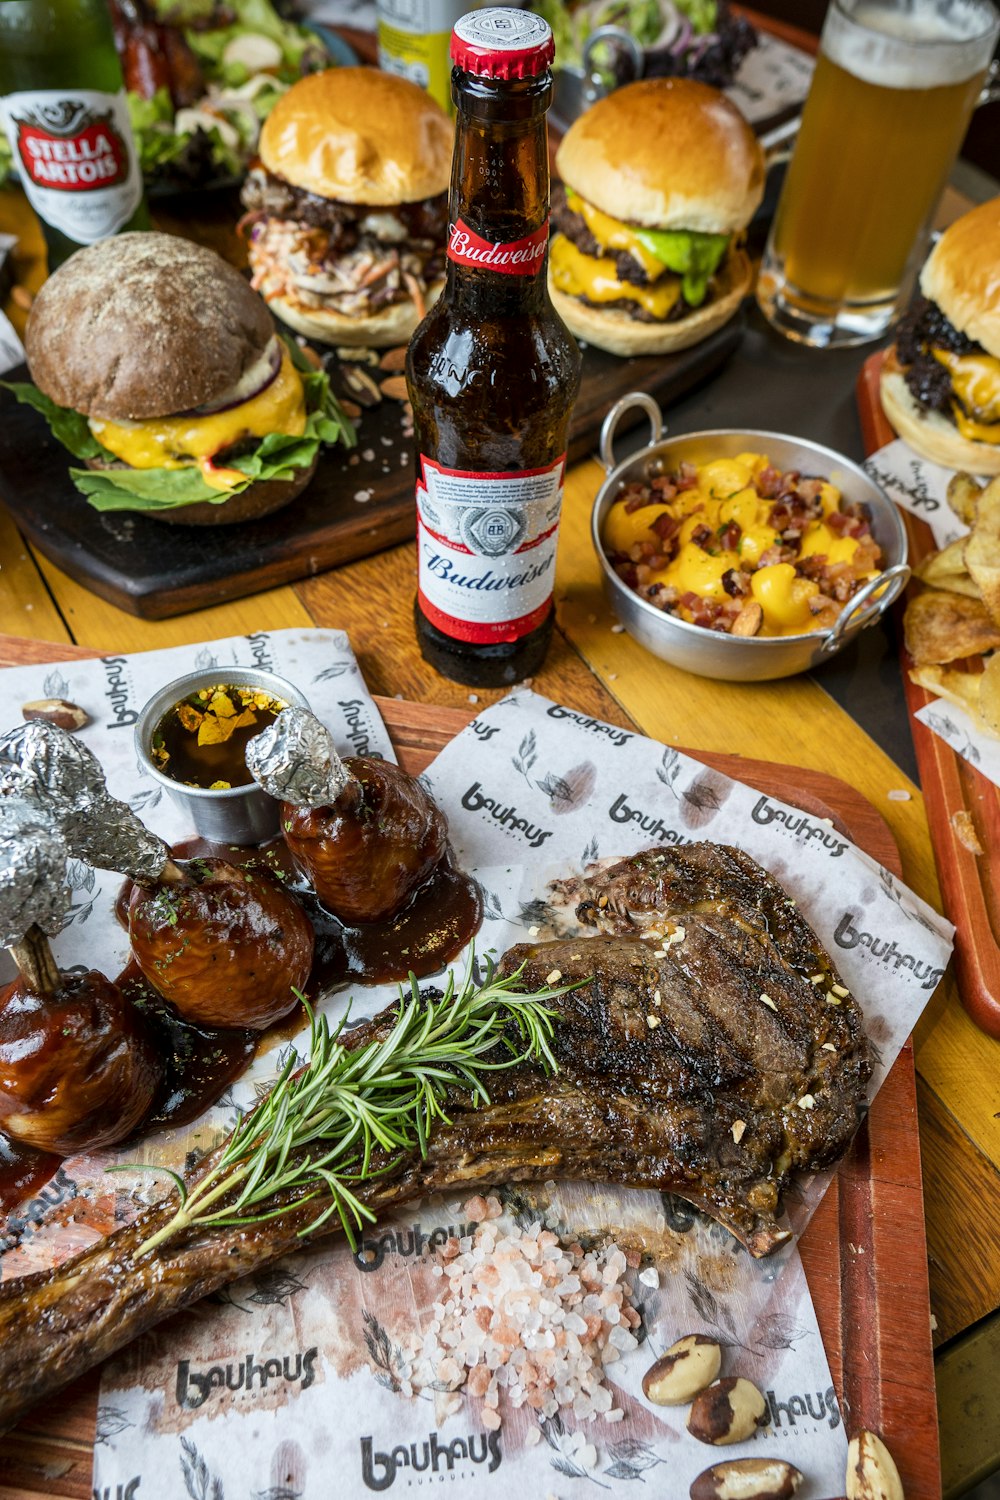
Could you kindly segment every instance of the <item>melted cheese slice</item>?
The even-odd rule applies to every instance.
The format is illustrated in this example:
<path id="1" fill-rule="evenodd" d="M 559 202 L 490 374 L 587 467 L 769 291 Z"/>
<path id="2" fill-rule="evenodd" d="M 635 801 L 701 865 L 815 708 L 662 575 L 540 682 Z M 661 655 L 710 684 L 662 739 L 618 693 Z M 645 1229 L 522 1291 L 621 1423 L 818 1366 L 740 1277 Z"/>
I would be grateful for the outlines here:
<path id="1" fill-rule="evenodd" d="M 950 373 L 955 392 L 965 409 L 957 405 L 953 407 L 954 420 L 963 436 L 970 440 L 1000 444 L 1000 359 L 990 355 L 982 354 L 960 356 L 935 348 L 932 354 Z"/>
<path id="2" fill-rule="evenodd" d="M 173 469 L 199 465 L 210 483 L 211 460 L 217 454 L 243 439 L 265 437 L 273 432 L 296 437 L 304 433 L 307 415 L 302 380 L 283 346 L 281 367 L 275 379 L 259 394 L 224 411 L 202 417 L 191 413 L 171 417 L 115 422 L 89 418 L 90 430 L 105 448 L 134 469 L 164 468 Z"/>
<path id="3" fill-rule="evenodd" d="M 680 278 L 667 274 L 654 286 L 642 287 L 618 279 L 615 261 L 610 258 L 585 256 L 566 236 L 556 234 L 552 242 L 550 252 L 550 266 L 553 282 L 557 289 L 569 295 L 584 296 L 594 303 L 611 302 L 627 299 L 635 302 L 656 319 L 665 319 L 680 297 L 681 287 Z"/>
<path id="4" fill-rule="evenodd" d="M 722 552 L 712 555 L 690 541 L 682 544 L 675 558 L 663 569 L 652 574 L 652 580 L 675 588 L 681 593 L 694 593 L 704 598 L 724 602 L 728 597 L 722 583 L 723 576 L 731 569 L 739 566 L 739 560 L 734 552 Z"/>
<path id="5" fill-rule="evenodd" d="M 667 267 L 644 246 L 634 231 L 624 224 L 607 215 L 575 194 L 567 192 L 568 206 L 581 215 L 594 238 L 603 250 L 627 251 L 644 270 L 651 281 L 655 281 L 667 273 Z"/>

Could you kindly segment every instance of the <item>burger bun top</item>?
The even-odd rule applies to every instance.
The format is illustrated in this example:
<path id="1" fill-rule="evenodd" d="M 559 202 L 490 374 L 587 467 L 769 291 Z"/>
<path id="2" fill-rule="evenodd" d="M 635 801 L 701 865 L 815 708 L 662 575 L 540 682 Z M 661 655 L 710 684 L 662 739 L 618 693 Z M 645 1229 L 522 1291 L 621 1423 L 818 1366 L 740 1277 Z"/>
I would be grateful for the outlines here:
<path id="1" fill-rule="evenodd" d="M 619 220 L 652 228 L 730 234 L 746 227 L 764 195 L 764 155 L 753 131 L 738 109 L 720 91 L 690 79 L 658 78 L 635 82 L 613 91 L 580 116 L 563 138 L 556 156 L 556 168 L 564 183 L 600 210 Z"/>
<path id="2" fill-rule="evenodd" d="M 330 199 L 354 205 L 389 206 L 419 201 L 442 194 L 449 185 L 455 128 L 445 113 L 423 89 L 408 80 L 368 67 L 330 69 L 303 77 L 279 98 L 264 124 L 259 141 L 259 156 L 265 168 L 300 189 Z"/>
<path id="3" fill-rule="evenodd" d="M 921 292 L 938 306 L 957 330 L 982 345 L 988 353 L 1000 358 L 1000 196 L 978 206 L 958 219 L 944 231 L 924 265 L 920 279 Z"/>
<path id="4" fill-rule="evenodd" d="M 138 420 L 174 415 L 213 400 L 231 388 L 259 358 L 276 330 L 266 305 L 237 270 L 211 250 L 173 235 L 132 231 L 77 250 L 47 281 L 34 301 L 26 330 L 26 351 L 30 373 L 41 391 L 58 405 L 109 421 Z"/>

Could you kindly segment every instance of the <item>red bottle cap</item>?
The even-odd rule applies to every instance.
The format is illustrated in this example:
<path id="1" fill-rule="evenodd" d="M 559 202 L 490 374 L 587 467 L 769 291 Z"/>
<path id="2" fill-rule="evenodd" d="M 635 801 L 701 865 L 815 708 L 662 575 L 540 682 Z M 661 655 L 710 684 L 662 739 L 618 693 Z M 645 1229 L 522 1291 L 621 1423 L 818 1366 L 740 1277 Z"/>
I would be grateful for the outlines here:
<path id="1" fill-rule="evenodd" d="M 534 77 L 544 72 L 553 61 L 555 48 L 551 28 L 543 18 L 529 11 L 496 7 L 468 13 L 455 24 L 451 41 L 451 59 L 461 70 L 481 76 L 503 80 Z"/>

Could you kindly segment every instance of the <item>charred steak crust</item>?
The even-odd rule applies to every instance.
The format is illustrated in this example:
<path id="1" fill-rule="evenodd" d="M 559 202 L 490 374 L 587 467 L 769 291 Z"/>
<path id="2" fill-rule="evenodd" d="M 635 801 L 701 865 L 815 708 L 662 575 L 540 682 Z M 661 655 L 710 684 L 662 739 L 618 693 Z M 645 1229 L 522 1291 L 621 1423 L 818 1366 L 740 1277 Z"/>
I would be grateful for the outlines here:
<path id="1" fill-rule="evenodd" d="M 922 408 L 939 412 L 950 418 L 957 398 L 950 371 L 934 357 L 933 351 L 935 347 L 960 356 L 985 353 L 981 345 L 956 329 L 935 302 L 920 295 L 911 304 L 897 328 L 896 350 L 906 384 L 915 399 Z"/>
<path id="2" fill-rule="evenodd" d="M 403 223 L 410 239 L 431 241 L 443 247 L 448 225 L 447 192 L 419 202 L 388 205 L 383 209 L 367 205 L 354 205 L 323 197 L 298 187 L 269 171 L 258 161 L 248 174 L 241 191 L 241 200 L 246 210 L 272 217 L 297 221 L 311 227 L 329 230 L 332 248 L 347 250 L 357 243 L 359 221 L 382 212 L 392 215 Z"/>

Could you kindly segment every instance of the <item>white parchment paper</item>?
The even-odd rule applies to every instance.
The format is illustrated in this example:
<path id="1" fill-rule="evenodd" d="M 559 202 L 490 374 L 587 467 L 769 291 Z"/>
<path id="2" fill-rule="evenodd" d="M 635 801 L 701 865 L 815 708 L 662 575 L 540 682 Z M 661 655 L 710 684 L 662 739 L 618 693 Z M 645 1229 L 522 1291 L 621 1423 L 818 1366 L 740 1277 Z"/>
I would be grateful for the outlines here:
<path id="1" fill-rule="evenodd" d="M 723 1456 L 777 1454 L 807 1473 L 811 1500 L 842 1495 L 847 1440 L 795 1243 L 765 1261 L 753 1261 L 726 1232 L 670 1195 L 612 1189 L 601 1184 L 547 1184 L 501 1192 L 508 1222 L 522 1226 L 541 1219 L 564 1234 L 608 1236 L 657 1267 L 658 1287 L 633 1280 L 644 1342 L 607 1372 L 625 1420 L 613 1426 L 600 1419 L 581 1429 L 598 1450 L 597 1468 L 584 1471 L 574 1455 L 574 1419 L 540 1423 L 542 1440 L 529 1448 L 530 1410 L 506 1411 L 500 1434 L 488 1434 L 471 1397 L 450 1417 L 433 1391 L 411 1399 L 400 1394 L 408 1332 L 425 1324 L 441 1283 L 433 1279 L 434 1252 L 446 1234 L 471 1232 L 461 1197 L 414 1204 L 365 1235 L 357 1257 L 335 1239 L 252 1276 L 128 1349 L 103 1375 L 94 1476 L 96 1495 L 202 1499 L 355 1500 L 372 1492 L 411 1493 L 443 1483 L 456 1496 L 582 1496 L 604 1491 L 685 1496 L 693 1478 L 721 1455 L 686 1434 L 684 1409 L 653 1408 L 641 1394 L 641 1378 L 652 1359 L 681 1333 L 706 1331 L 725 1345 L 725 1373 L 748 1375 L 766 1393 L 770 1430 Z M 566 929 L 573 915 L 549 901 L 548 880 L 650 845 L 706 838 L 741 845 L 780 879 L 817 930 L 863 1008 L 878 1060 L 874 1092 L 941 977 L 950 953 L 951 926 L 829 825 L 717 773 L 671 749 L 521 691 L 488 710 L 446 748 L 425 774 L 428 785 L 448 815 L 457 852 L 484 887 L 487 918 L 477 943 L 481 951 Z M 275 1068 L 274 1052 L 257 1062 L 203 1125 L 199 1145 L 232 1122 Z M 789 1196 L 792 1225 L 801 1230 L 826 1184 L 816 1178 L 798 1182 Z M 355 991 L 355 1014 L 368 1014 L 387 999 L 386 990 Z M 347 999 L 341 994 L 325 1002 L 339 1015 Z M 175 1164 L 189 1142 L 174 1141 Z"/>

